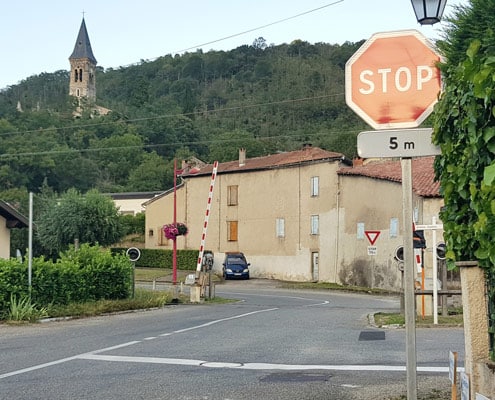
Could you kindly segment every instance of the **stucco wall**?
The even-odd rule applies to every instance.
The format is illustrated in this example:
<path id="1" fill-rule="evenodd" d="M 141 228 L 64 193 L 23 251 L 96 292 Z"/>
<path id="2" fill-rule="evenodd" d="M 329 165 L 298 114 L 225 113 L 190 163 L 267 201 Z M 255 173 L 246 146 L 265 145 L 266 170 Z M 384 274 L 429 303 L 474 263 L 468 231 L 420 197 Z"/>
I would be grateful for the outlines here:
<path id="1" fill-rule="evenodd" d="M 6 259 L 10 258 L 10 231 L 7 227 L 5 218 L 4 218 L 0 216 L 0 258 Z"/>
<path id="2" fill-rule="evenodd" d="M 403 244 L 402 187 L 400 183 L 357 176 L 340 176 L 339 221 L 338 283 L 397 290 L 401 287 L 402 275 L 398 263 L 394 257 L 397 248 Z M 443 201 L 437 198 L 424 198 L 413 195 L 413 207 L 417 209 L 418 223 L 425 224 L 431 224 L 431 216 L 437 216 Z M 376 255 L 368 255 L 368 248 L 372 245 L 362 231 L 379 231 L 380 233 L 374 245 L 376 249 Z M 431 249 L 432 243 L 427 233 L 427 248 L 425 254 L 425 269 L 430 277 L 432 264 Z M 441 239 L 442 235 L 439 231 L 436 236 Z M 363 230 L 358 230 L 358 223 Z"/>
<path id="3" fill-rule="evenodd" d="M 337 174 L 338 162 L 324 162 L 286 168 L 280 168 L 246 173 L 218 174 L 214 189 L 205 248 L 215 252 L 215 269 L 221 264 L 224 252 L 241 251 L 245 253 L 252 265 L 251 272 L 252 276 L 267 277 L 290 280 L 312 280 L 312 253 L 319 253 L 319 269 L 320 279 L 330 279 L 335 268 L 335 248 L 336 238 L 335 229 Z M 211 180 L 209 175 L 186 179 L 185 186 L 178 191 L 178 221 L 185 222 L 189 229 L 188 237 L 178 241 L 178 248 L 199 249 L 209 189 Z M 172 193 L 150 202 L 146 209 L 146 231 L 163 225 L 166 218 L 171 222 Z M 238 221 L 238 241 L 227 241 L 228 221 Z M 238 205 L 232 206 L 227 205 L 228 186 L 238 186 Z M 310 225 L 311 215 L 318 215 L 320 231 L 317 235 L 310 235 Z M 285 222 L 285 235 L 282 239 L 276 235 L 276 218 L 283 218 Z M 319 196 L 311 197 L 311 179 L 314 175 L 319 177 Z M 147 234 L 146 241 L 146 248 L 158 247 L 156 240 L 151 240 Z"/>
<path id="4" fill-rule="evenodd" d="M 212 201 L 205 247 L 215 253 L 215 270 L 220 271 L 225 252 L 243 251 L 251 264 L 251 276 L 298 281 L 326 281 L 396 290 L 401 290 L 402 274 L 394 257 L 396 249 L 403 245 L 402 188 L 400 183 L 357 176 L 337 175 L 338 162 L 326 162 L 287 168 L 276 168 L 269 170 L 221 174 L 217 175 Z M 211 179 L 210 175 L 186 178 L 185 184 L 177 190 L 177 221 L 186 223 L 190 234 L 177 240 L 178 248 L 199 249 Z M 171 242 L 159 246 L 159 231 L 164 224 L 173 222 L 173 192 L 153 200 L 146 206 L 146 248 L 171 248 Z M 442 204 L 442 199 L 413 196 L 413 203 L 420 224 L 431 224 L 431 216 L 437 216 Z M 364 231 L 381 231 L 375 244 L 377 255 L 368 255 L 369 242 Z M 227 241 L 228 221 L 238 221 L 238 241 Z M 432 259 L 431 254 L 432 243 L 427 232 L 427 246 L 425 261 L 427 276 L 431 276 Z M 238 186 L 238 205 L 227 206 L 228 186 Z M 320 231 L 317 235 L 310 235 L 310 215 L 318 215 Z M 311 198 L 310 183 L 312 176 L 319 176 L 319 195 Z M 285 237 L 281 238 L 276 235 L 276 218 L 285 218 Z M 318 273 L 313 271 L 316 255 L 318 259 Z M 358 233 L 358 223 L 364 229 Z M 439 231 L 437 236 L 440 241 L 442 236 Z M 148 235 L 152 229 L 155 236 Z"/>

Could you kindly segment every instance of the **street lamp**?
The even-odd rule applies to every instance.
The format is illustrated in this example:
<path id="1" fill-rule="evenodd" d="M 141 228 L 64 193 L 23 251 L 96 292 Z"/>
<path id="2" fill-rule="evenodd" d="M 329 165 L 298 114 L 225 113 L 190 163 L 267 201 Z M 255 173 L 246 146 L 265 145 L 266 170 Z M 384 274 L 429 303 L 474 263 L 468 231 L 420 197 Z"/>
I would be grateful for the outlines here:
<path id="1" fill-rule="evenodd" d="M 436 23 L 440 22 L 447 2 L 447 0 L 411 0 L 412 5 L 418 22 L 422 25 L 432 25 Z"/>

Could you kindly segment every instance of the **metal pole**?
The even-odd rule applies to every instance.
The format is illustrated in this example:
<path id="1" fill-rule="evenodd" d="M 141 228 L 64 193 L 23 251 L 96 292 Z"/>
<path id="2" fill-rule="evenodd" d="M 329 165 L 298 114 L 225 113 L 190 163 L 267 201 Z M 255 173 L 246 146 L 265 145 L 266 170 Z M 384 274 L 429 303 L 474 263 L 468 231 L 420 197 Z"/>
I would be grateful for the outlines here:
<path id="1" fill-rule="evenodd" d="M 433 278 L 433 320 L 435 325 L 438 324 L 438 277 L 437 256 L 436 245 L 437 247 L 436 229 L 432 229 L 432 237 L 433 259 L 432 266 L 433 272 L 432 270 Z M 435 226 L 436 224 L 436 218 L 432 216 L 432 225 Z"/>
<path id="2" fill-rule="evenodd" d="M 177 221 L 177 206 L 176 202 L 177 197 L 176 188 L 177 165 L 177 161 L 175 158 L 174 160 L 174 171 L 173 184 L 174 188 L 173 201 L 173 222 L 174 226 L 176 225 Z M 173 241 L 173 285 L 175 286 L 177 282 L 177 253 L 176 238 L 174 238 Z"/>
<path id="3" fill-rule="evenodd" d="M 32 286 L 32 251 L 33 245 L 32 247 L 33 224 L 33 194 L 31 191 L 29 194 L 29 217 L 28 240 L 28 286 L 29 296 L 31 296 Z"/>
<path id="4" fill-rule="evenodd" d="M 404 262 L 405 284 L 404 293 L 405 313 L 406 335 L 406 363 L 407 385 L 407 400 L 417 400 L 416 342 L 415 321 L 415 298 L 414 289 L 415 273 L 416 269 L 414 263 L 413 235 L 412 218 L 413 213 L 412 196 L 412 163 L 411 158 L 401 158 L 402 174 L 403 214 L 404 238 Z"/>

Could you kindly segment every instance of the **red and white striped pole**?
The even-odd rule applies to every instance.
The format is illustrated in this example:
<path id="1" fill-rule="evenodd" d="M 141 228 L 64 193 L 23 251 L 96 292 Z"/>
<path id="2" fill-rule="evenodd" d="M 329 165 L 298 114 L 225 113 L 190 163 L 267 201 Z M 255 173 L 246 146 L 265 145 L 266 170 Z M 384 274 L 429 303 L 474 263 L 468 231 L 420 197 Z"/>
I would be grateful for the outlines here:
<path id="1" fill-rule="evenodd" d="M 211 179 L 206 210 L 201 241 L 197 265 L 196 276 L 198 277 L 201 270 L 205 243 L 208 224 L 211 206 L 213 196 L 213 192 L 216 178 L 218 166 L 218 161 L 214 161 L 213 168 Z"/>

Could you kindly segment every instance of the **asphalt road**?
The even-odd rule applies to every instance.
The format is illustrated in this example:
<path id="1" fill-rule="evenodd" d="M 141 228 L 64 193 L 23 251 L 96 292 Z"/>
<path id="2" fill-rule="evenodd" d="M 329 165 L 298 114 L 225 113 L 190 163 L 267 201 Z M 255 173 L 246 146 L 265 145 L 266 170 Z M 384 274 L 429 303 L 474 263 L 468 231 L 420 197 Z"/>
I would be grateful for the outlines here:
<path id="1" fill-rule="evenodd" d="M 274 288 L 270 281 L 251 280 L 247 282 L 231 282 L 217 286 L 216 296 L 236 298 L 239 302 L 213 305 L 178 305 L 150 311 L 24 326 L 0 326 L 0 399 L 177 399 L 181 400 L 292 399 L 381 399 L 397 398 L 406 392 L 405 331 L 400 329 L 378 329 L 368 324 L 368 314 L 378 311 L 396 311 L 399 307 L 398 298 L 344 293 L 287 290 Z M 463 329 L 417 329 L 418 393 L 449 388 L 448 371 L 448 351 L 458 351 L 462 365 Z"/>

